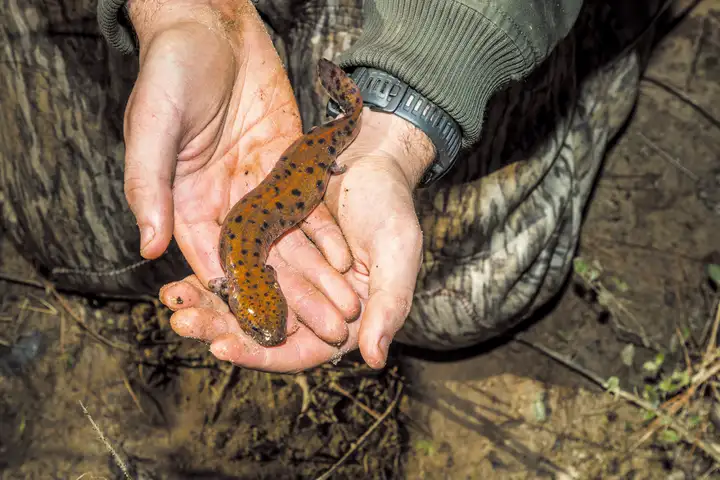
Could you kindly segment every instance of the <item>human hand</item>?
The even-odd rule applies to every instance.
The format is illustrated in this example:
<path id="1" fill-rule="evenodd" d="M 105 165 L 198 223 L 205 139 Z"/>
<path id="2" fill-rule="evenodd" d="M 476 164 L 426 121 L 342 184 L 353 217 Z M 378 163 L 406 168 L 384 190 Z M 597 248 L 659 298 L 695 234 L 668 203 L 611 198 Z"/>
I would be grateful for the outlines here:
<path id="1" fill-rule="evenodd" d="M 223 274 L 218 255 L 219 230 L 229 208 L 263 179 L 288 145 L 301 134 L 301 122 L 292 89 L 270 37 L 249 0 L 176 0 L 169 2 L 134 0 L 130 5 L 130 15 L 140 42 L 140 73 L 128 103 L 125 119 L 126 158 L 125 192 L 141 232 L 141 253 L 145 258 L 154 259 L 164 252 L 173 236 L 202 284 Z M 298 230 L 288 233 L 271 249 L 269 263 L 275 268 L 291 309 L 304 318 L 319 337 L 326 341 L 341 342 L 347 337 L 346 320 L 358 315 L 361 301 L 340 273 L 348 269 L 352 260 L 341 232 L 326 206 L 318 206 Z"/>
<path id="2" fill-rule="evenodd" d="M 171 320 L 172 328 L 180 335 L 198 339 L 211 344 L 211 352 L 218 358 L 247 368 L 276 372 L 296 372 L 319 365 L 359 347 L 364 358 L 370 367 L 379 368 L 384 366 L 390 341 L 402 326 L 410 310 L 422 256 L 422 234 L 414 208 L 412 193 L 422 174 L 434 158 L 434 149 L 426 135 L 399 117 L 389 114 L 373 112 L 366 108 L 363 113 L 361 130 L 357 138 L 338 159 L 339 163 L 348 167 L 344 174 L 331 177 L 325 199 L 347 239 L 353 256 L 353 267 L 344 275 L 361 298 L 363 308 L 359 320 L 349 324 L 348 339 L 340 345 L 333 345 L 321 340 L 303 325 L 295 322 L 288 325 L 288 331 L 293 332 L 282 345 L 271 348 L 260 347 L 244 334 L 225 304 L 208 292 L 193 276 L 166 287 L 160 293 L 161 300 L 175 311 Z M 182 305 L 177 305 L 176 298 L 182 298 Z"/>

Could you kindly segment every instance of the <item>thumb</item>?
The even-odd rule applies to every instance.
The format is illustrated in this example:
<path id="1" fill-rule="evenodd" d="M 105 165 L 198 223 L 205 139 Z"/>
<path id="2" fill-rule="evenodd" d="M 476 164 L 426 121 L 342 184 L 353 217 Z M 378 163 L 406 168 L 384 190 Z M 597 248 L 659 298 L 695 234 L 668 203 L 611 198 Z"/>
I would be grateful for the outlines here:
<path id="1" fill-rule="evenodd" d="M 369 272 L 369 297 L 362 317 L 359 335 L 359 346 L 363 357 L 371 368 L 382 368 L 386 363 L 389 345 L 396 333 L 401 328 L 411 309 L 416 282 L 422 259 L 422 233 L 411 202 L 396 215 L 387 219 L 382 229 L 377 232 L 370 253 L 371 262 L 368 266 Z"/>
<path id="2" fill-rule="evenodd" d="M 153 259 L 158 257 L 165 251 L 172 237 L 173 229 L 173 199 L 171 190 L 181 136 L 182 122 L 181 111 L 172 100 L 167 81 L 163 82 L 163 71 L 153 65 L 141 71 L 128 103 L 125 116 L 125 141 L 126 147 L 124 188 L 127 201 L 136 219 L 140 232 L 140 253 L 144 258 Z M 146 65 L 154 63 L 147 60 Z"/>

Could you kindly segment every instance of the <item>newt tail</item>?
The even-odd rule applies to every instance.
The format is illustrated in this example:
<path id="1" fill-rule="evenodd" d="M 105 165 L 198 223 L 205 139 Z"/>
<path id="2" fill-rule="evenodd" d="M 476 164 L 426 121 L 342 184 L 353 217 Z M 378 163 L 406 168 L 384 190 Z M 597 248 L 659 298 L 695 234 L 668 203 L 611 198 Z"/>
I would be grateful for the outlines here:
<path id="1" fill-rule="evenodd" d="M 220 235 L 220 257 L 225 276 L 210 281 L 209 289 L 225 299 L 243 331 L 261 345 L 268 347 L 278 345 L 285 341 L 288 310 L 286 299 L 278 283 L 274 269 L 266 263 L 270 247 L 280 236 L 303 220 L 321 203 L 331 175 L 344 173 L 345 167 L 337 165 L 337 157 L 353 142 L 359 132 L 363 101 L 357 85 L 337 66 L 328 60 L 319 59 L 318 74 L 322 85 L 334 101 L 339 104 L 345 115 L 313 129 L 290 145 L 263 181 L 233 206 L 225 218 Z"/>

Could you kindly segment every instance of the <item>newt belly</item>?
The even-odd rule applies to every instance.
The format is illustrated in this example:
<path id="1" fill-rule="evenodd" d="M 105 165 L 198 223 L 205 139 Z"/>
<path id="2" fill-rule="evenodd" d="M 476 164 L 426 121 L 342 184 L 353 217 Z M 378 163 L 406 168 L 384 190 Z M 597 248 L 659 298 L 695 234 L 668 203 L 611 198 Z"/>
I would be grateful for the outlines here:
<path id="1" fill-rule="evenodd" d="M 345 171 L 336 164 L 337 157 L 356 137 L 359 131 L 363 103 L 358 87 L 341 69 L 328 60 L 319 59 L 318 71 L 321 83 L 332 99 L 339 104 L 345 115 L 316 128 L 296 140 L 283 154 L 264 180 L 232 207 L 225 219 L 220 233 L 220 256 L 225 276 L 211 281 L 208 288 L 224 298 L 244 331 L 262 346 L 276 346 L 286 339 L 287 304 L 272 267 L 266 264 L 269 248 L 277 238 L 303 220 L 322 201 L 330 176 Z"/>

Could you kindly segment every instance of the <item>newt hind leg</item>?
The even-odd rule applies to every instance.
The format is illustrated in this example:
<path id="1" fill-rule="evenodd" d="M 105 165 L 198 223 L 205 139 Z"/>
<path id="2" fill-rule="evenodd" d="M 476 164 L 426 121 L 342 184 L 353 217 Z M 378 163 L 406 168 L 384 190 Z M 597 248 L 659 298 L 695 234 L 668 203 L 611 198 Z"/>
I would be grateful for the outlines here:
<path id="1" fill-rule="evenodd" d="M 333 161 L 329 168 L 330 173 L 334 175 L 339 175 L 345 173 L 347 169 L 347 166 L 338 164 L 337 161 Z"/>
<path id="2" fill-rule="evenodd" d="M 228 299 L 229 289 L 227 277 L 220 277 L 212 279 L 208 282 L 208 289 L 213 293 L 220 297 L 223 301 L 227 303 Z"/>

